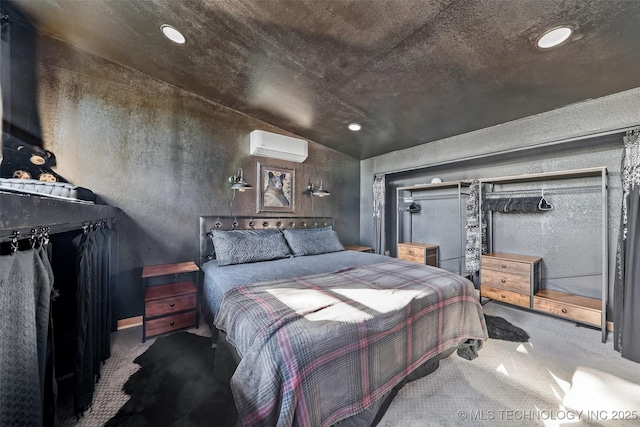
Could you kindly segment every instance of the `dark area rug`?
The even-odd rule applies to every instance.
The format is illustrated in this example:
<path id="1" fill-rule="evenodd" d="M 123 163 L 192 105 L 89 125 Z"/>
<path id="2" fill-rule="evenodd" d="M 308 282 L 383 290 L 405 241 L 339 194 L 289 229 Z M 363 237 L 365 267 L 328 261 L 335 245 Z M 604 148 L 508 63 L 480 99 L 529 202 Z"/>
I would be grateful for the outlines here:
<path id="1" fill-rule="evenodd" d="M 485 319 L 488 331 L 489 338 L 497 339 L 516 342 L 526 342 L 530 339 L 528 333 L 522 329 L 512 324 L 503 318 L 495 316 L 485 315 Z"/>
<path id="2" fill-rule="evenodd" d="M 122 389 L 132 397 L 105 426 L 234 426 L 236 419 L 236 413 L 231 392 L 227 385 L 214 375 L 214 365 L 215 351 L 210 337 L 204 337 L 186 332 L 179 332 L 166 336 L 157 338 L 148 350 L 133 361 L 141 366 L 140 370 L 130 377 Z"/>
<path id="3" fill-rule="evenodd" d="M 229 386 L 214 374 L 215 349 L 210 338 L 184 332 L 178 332 L 173 334 L 157 338 L 147 351 L 134 360 L 141 367 L 124 385 L 123 389 L 131 398 L 105 426 L 123 426 L 235 426 L 237 415 Z M 527 342 L 530 336 L 523 330 L 500 317 L 485 315 L 489 338 L 520 342 Z"/>

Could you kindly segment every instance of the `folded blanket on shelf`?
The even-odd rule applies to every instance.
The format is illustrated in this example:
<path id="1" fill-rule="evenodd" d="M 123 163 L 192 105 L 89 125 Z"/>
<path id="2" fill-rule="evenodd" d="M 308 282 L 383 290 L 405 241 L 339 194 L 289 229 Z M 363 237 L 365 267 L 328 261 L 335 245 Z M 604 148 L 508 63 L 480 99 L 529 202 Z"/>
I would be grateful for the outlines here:
<path id="1" fill-rule="evenodd" d="M 30 194 L 34 194 L 51 197 L 86 201 L 91 202 L 95 202 L 95 194 L 90 190 L 67 183 L 59 182 L 50 182 L 28 179 L 6 178 L 0 178 L 0 190 Z"/>

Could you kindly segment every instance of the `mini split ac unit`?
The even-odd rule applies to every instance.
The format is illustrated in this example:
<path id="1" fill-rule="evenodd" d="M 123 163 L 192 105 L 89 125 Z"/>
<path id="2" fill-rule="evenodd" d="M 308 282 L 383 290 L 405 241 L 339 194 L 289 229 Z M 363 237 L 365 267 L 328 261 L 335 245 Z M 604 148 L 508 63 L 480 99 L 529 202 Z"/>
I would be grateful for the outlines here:
<path id="1" fill-rule="evenodd" d="M 250 155 L 260 156 L 296 162 L 304 162 L 308 156 L 308 141 L 260 130 L 255 130 L 250 133 Z"/>

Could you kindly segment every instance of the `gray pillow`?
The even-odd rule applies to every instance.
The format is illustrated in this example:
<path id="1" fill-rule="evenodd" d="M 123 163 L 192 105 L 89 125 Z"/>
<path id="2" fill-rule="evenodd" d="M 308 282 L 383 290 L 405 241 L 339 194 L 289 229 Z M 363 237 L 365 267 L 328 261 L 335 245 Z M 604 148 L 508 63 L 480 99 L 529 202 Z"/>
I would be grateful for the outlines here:
<path id="1" fill-rule="evenodd" d="M 291 252 L 287 244 L 281 231 L 276 229 L 269 229 L 267 230 L 214 230 L 212 233 L 212 238 L 218 264 L 220 266 L 246 263 L 279 259 L 291 256 Z"/>
<path id="2" fill-rule="evenodd" d="M 323 228 L 307 229 L 284 229 L 283 232 L 285 238 L 295 257 L 296 256 L 313 255 L 341 251 L 345 250 L 343 246 L 340 242 L 335 231 L 328 227 Z"/>

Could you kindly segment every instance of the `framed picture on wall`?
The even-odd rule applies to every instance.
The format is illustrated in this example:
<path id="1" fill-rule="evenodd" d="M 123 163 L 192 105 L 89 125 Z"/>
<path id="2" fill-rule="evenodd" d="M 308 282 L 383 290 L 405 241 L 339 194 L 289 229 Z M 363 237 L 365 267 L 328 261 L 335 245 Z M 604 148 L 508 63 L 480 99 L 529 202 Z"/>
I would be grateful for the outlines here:
<path id="1" fill-rule="evenodd" d="M 262 164 L 257 162 L 257 212 L 276 212 L 295 213 L 295 169 L 271 165 Z"/>

